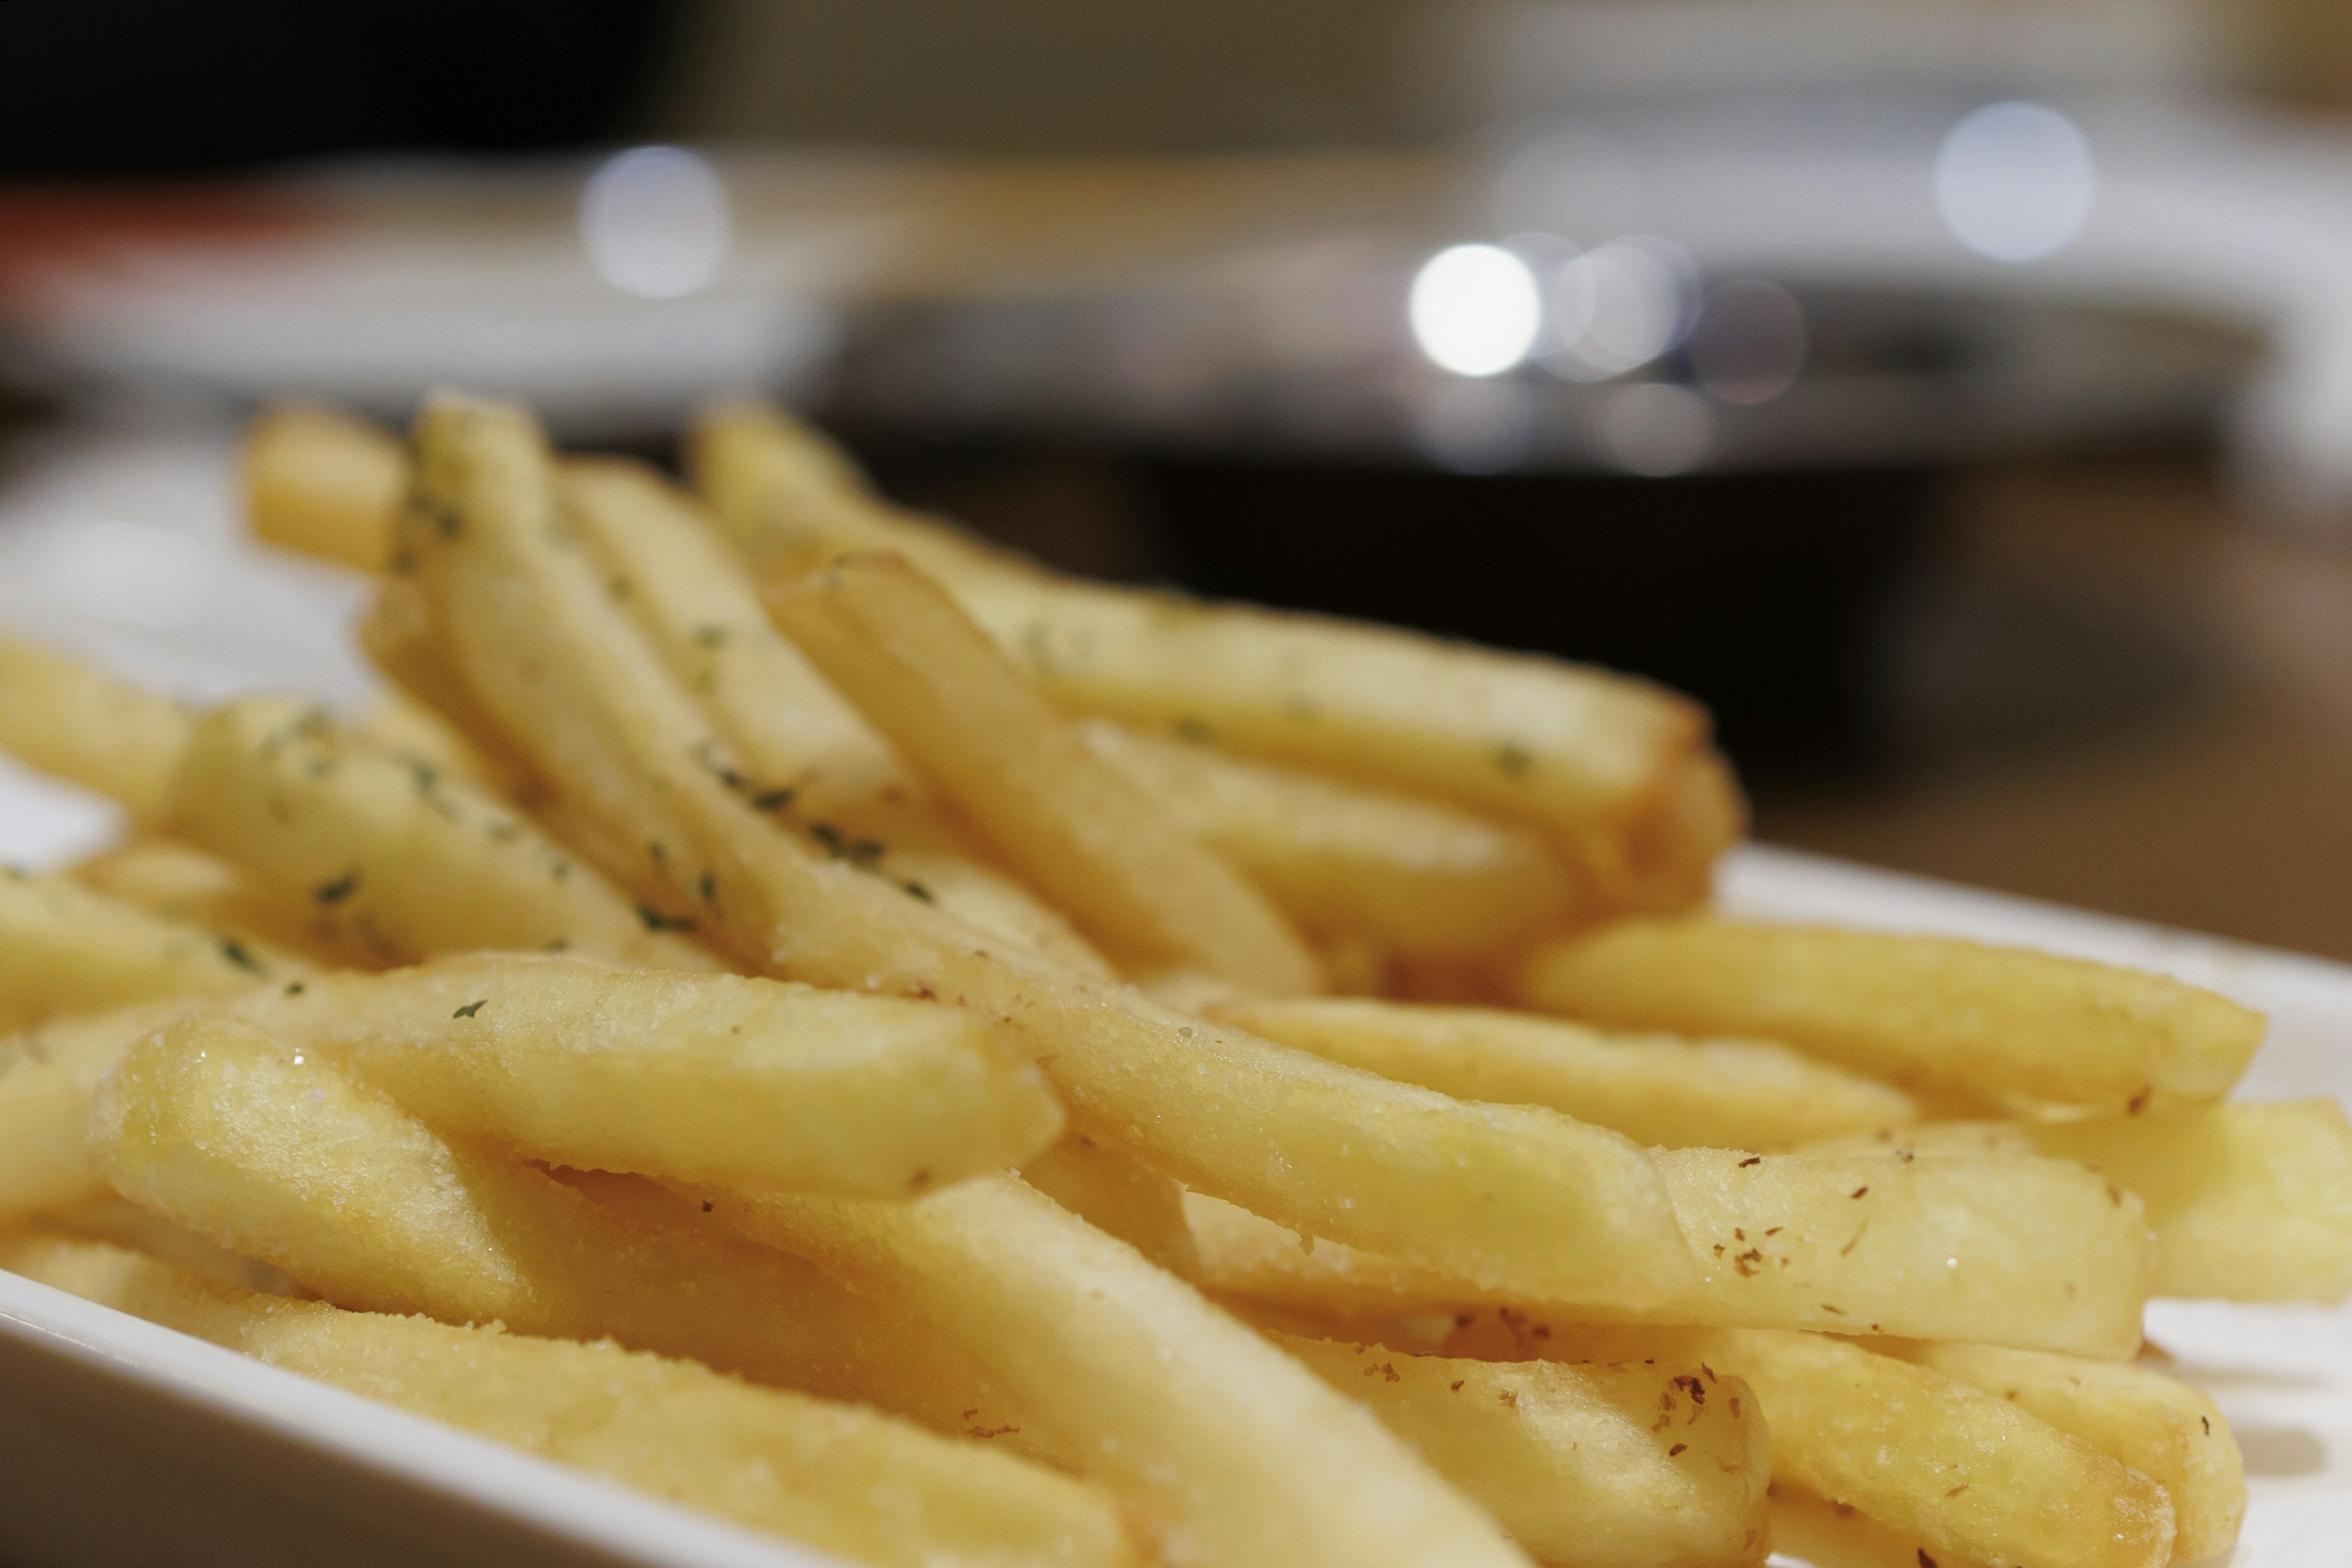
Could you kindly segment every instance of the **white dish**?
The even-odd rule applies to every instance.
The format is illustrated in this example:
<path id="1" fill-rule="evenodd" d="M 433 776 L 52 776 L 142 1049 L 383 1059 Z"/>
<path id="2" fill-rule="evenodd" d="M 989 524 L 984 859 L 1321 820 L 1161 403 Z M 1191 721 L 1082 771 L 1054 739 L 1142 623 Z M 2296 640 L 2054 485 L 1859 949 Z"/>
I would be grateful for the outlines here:
<path id="1" fill-rule="evenodd" d="M 676 1568 L 819 1568 L 832 1561 L 452 1431 L 0 1272 L 0 1563 L 237 1564 L 256 1568 L 329 1563 L 668 1564 Z M 1746 914 L 1970 935 L 2158 970 L 2221 990 L 2271 1015 L 2272 1032 L 2242 1091 L 2249 1098 L 2352 1097 L 2352 968 L 1772 849 L 1750 847 L 1733 855 L 1719 884 L 1723 901 Z M 2352 1549 L 2352 1310 L 2153 1302 L 2147 1333 L 2221 1405 L 2245 1452 L 2252 1498 L 2243 1537 L 2228 1568 L 2345 1568 Z M 209 617 L 239 618 L 241 588 L 205 596 L 185 625 L 114 627 L 102 616 L 18 618 L 37 586 L 19 580 L 0 599 L 9 626 L 56 636 L 140 674 L 167 657 L 184 689 L 208 693 L 257 682 L 296 686 L 345 655 L 332 647 L 265 668 L 251 647 L 215 637 Z M 50 862 L 86 847 L 107 830 L 108 814 L 20 769 L 0 768 L 0 858 Z M 189 533 L 246 571 L 261 569 L 257 552 L 203 525 L 222 510 L 218 448 L 179 468 L 180 489 L 163 484 L 142 507 L 117 500 L 105 517 Z M 25 559 L 19 525 L 72 529 L 93 475 L 122 470 L 122 453 L 86 449 L 33 488 L 47 503 L 26 518 L 26 487 L 0 503 L 0 560 Z M 320 578 L 312 625 L 331 634 L 341 586 Z"/>

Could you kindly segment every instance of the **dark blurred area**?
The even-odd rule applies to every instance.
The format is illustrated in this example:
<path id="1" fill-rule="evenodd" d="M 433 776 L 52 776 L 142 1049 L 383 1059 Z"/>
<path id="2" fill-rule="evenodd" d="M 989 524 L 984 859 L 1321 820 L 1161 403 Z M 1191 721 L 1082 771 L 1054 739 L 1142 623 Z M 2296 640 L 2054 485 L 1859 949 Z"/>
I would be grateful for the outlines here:
<path id="1" fill-rule="evenodd" d="M 748 385 L 787 397 L 847 438 L 892 490 L 1073 567 L 1607 662 L 1691 689 L 1713 705 L 1768 839 L 2250 939 L 2352 958 L 2352 32 L 2333 5 L 2083 2 L 2032 10 L 1966 0 L 1084 4 L 1080 0 L 355 5 L 16 3 L 0 21 L 0 368 L 19 432 L 166 405 L 224 419 L 281 391 L 326 396 L 394 417 L 423 385 L 457 379 L 533 397 L 568 437 L 653 451 L 706 391 Z"/>

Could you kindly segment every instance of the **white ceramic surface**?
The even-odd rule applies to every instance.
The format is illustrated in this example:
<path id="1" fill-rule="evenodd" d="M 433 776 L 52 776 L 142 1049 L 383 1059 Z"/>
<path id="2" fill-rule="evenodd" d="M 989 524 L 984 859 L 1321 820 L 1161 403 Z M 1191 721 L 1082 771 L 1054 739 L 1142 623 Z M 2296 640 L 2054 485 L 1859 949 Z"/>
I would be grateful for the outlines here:
<path id="1" fill-rule="evenodd" d="M 330 1563 L 671 1564 L 685 1568 L 819 1568 L 819 1557 L 659 1504 L 0 1272 L 0 1563 L 301 1565 Z M 236 541 L 226 524 L 225 447 L 216 437 L 155 437 L 63 447 L 0 494 L 0 630 L 34 632 L 196 696 L 255 686 L 317 687 L 351 699 L 366 688 L 335 629 L 357 601 L 352 584 Z M 1735 854 L 1720 884 L 1725 903 L 1747 914 L 1969 935 L 2156 969 L 2222 991 L 2271 1015 L 2272 1033 L 2242 1092 L 2248 1098 L 2352 1097 L 2352 968 L 1762 847 Z M 2246 1452 L 2253 1502 L 2231 1568 L 2342 1568 L 2352 1560 L 2352 1310 L 2159 1301 L 2149 1308 L 2148 1335 L 2221 1404 Z M 13 768 L 0 769 L 0 858 L 51 863 L 104 841 L 112 816 L 77 793 Z M 86 581 L 90 563 L 164 537 L 176 569 L 196 582 L 109 600 Z M 257 628 L 256 611 L 286 618 Z"/>

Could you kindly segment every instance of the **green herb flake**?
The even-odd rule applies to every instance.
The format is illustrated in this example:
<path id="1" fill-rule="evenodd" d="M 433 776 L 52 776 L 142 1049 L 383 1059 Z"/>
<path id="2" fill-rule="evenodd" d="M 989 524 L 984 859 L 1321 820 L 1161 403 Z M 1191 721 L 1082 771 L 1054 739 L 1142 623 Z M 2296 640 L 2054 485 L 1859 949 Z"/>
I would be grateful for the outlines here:
<path id="1" fill-rule="evenodd" d="M 265 972 L 262 965 L 250 952 L 234 938 L 225 936 L 218 939 L 219 950 L 226 960 L 236 966 L 253 973 L 259 974 Z"/>
<path id="2" fill-rule="evenodd" d="M 487 1004 L 488 998 L 483 998 L 457 1008 L 452 1015 L 452 1019 L 472 1019 Z"/>
<path id="3" fill-rule="evenodd" d="M 313 889 L 312 896 L 316 902 L 325 905 L 338 904 L 349 898 L 360 885 L 361 874 L 357 868 L 345 872 L 342 876 L 322 884 Z"/>
<path id="4" fill-rule="evenodd" d="M 646 931 L 654 932 L 675 931 L 689 931 L 695 930 L 695 921 L 690 918 L 667 916 L 643 904 L 635 905 L 635 911 Z"/>
<path id="5" fill-rule="evenodd" d="M 1505 742 L 1498 746 L 1496 752 L 1496 764 L 1506 775 L 1514 779 L 1524 779 L 1532 770 L 1535 761 L 1533 753 L 1526 748 L 1514 742 Z"/>

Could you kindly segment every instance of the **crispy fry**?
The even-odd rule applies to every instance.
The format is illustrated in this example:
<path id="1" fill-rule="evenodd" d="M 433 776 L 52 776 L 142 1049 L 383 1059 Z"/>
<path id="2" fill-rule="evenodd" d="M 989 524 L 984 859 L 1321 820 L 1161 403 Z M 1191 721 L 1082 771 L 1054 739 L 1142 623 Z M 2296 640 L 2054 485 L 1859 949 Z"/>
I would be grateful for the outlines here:
<path id="1" fill-rule="evenodd" d="M 1060 1130 L 1061 1115 L 1041 1076 L 975 1017 L 954 1010 L 740 976 L 617 971 L 555 958 L 487 954 L 454 958 L 382 977 L 324 976 L 296 994 L 264 993 L 230 1010 L 278 1037 L 324 1053 L 440 1130 L 490 1138 L 553 1163 L 747 1186 L 857 1195 L 901 1195 L 1016 1163 L 1040 1152 Z"/>
<path id="2" fill-rule="evenodd" d="M 89 891 L 64 877 L 36 877 L 0 868 L 0 1028 L 16 1029 L 60 1013 L 97 1010 L 184 994 L 222 994 L 310 973 L 310 965 L 251 936 L 165 920 L 130 903 Z"/>
<path id="3" fill-rule="evenodd" d="M 986 931 L 1024 943 L 1064 964 L 1107 979 L 1111 970 L 1059 913 L 1012 879 L 974 859 L 954 839 L 896 752 L 772 625 L 738 563 L 688 500 L 640 465 L 577 459 L 558 469 L 567 515 L 577 522 L 608 574 L 606 590 L 625 605 L 679 683 L 692 691 L 741 764 L 748 797 L 804 822 L 827 824 L 848 844 L 875 847 L 873 870 L 923 889 L 940 907 Z"/>
<path id="4" fill-rule="evenodd" d="M 973 1442 L 950 1442 L 887 1416 L 738 1382 L 694 1364 L 592 1344 L 525 1338 L 491 1326 L 468 1329 L 257 1295 L 113 1247 L 32 1239 L 0 1250 L 1 1267 L 278 1366 L 651 1492 L 867 1563 L 907 1568 L 1023 1568 L 1047 1564 L 1129 1564 L 1139 1562 L 1108 1499 L 1081 1484 Z"/>
<path id="5" fill-rule="evenodd" d="M 1669 805 L 1684 766 L 1705 741 L 1706 717 L 1687 701 L 1635 680 L 1557 661 L 1453 645 L 1407 632 L 1055 578 L 878 500 L 821 439 L 767 408 L 741 405 L 712 409 L 691 434 L 688 461 L 698 482 L 765 584 L 782 584 L 849 551 L 895 549 L 952 587 L 967 612 L 1059 702 L 1072 710 L 1153 727 L 1205 724 L 1231 749 L 1491 810 L 1543 826 L 1583 863 L 1607 868 L 1626 859 L 1623 838 Z"/>
<path id="6" fill-rule="evenodd" d="M 241 868 L 206 851 L 169 838 L 139 838 L 103 852 L 70 868 L 71 879 L 93 892 L 136 906 L 165 920 L 211 928 L 248 931 L 278 947 L 321 964 L 347 964 L 366 962 L 365 952 L 321 942 L 305 908 L 274 896 Z"/>
<path id="7" fill-rule="evenodd" d="M 2002 1398 L 1936 1371 L 1825 1335 L 1755 1330 L 1612 1331 L 1554 1324 L 1537 1341 L 1528 1326 L 1482 1320 L 1460 1331 L 1459 1348 L 1506 1358 L 1693 1359 L 1751 1384 L 1770 1425 L 1774 1479 L 1851 1505 L 1909 1538 L 1932 1560 L 1990 1563 L 2069 1563 L 2089 1568 L 2156 1568 L 2170 1560 L 2175 1531 L 2172 1505 L 2155 1480 Z"/>
<path id="8" fill-rule="evenodd" d="M 1223 753 L 1199 737 L 1174 741 L 1103 720 L 1079 726 L 1085 744 L 1266 891 L 1299 925 L 1324 939 L 1356 936 L 1416 958 L 1457 958 L 1490 952 L 1564 923 L 1577 897 L 1566 869 L 1539 836 L 1449 807 Z"/>
<path id="9" fill-rule="evenodd" d="M 84 1130 L 95 1086 L 131 1044 L 200 1006 L 202 998 L 181 997 L 93 1014 L 58 1018 L 0 1037 L 0 1225 L 15 1224 L 32 1214 L 82 1201 L 103 1188 L 84 1148 Z"/>
<path id="10" fill-rule="evenodd" d="M 159 809 L 192 721 L 179 705 L 82 662 L 6 637 L 0 637 L 0 749 L 37 769 L 98 792 L 122 805 L 137 821 L 148 819 Z"/>
<path id="11" fill-rule="evenodd" d="M 878 726 L 1000 855 L 1065 910 L 1131 973 L 1190 967 L 1273 995 L 1300 994 L 1320 988 L 1313 954 L 1270 901 L 1152 799 L 1086 750 L 1075 731 L 940 589 L 899 556 L 847 556 L 799 586 L 768 593 L 769 611 L 818 668 Z"/>
<path id="12" fill-rule="evenodd" d="M 1139 1165 L 1106 1144 L 1082 1132 L 1072 1132 L 1022 1166 L 1020 1174 L 1025 1182 L 1095 1226 L 1128 1243 L 1162 1268 L 1187 1279 L 1196 1277 L 1200 1264 L 1184 1213 L 1182 1190 L 1172 1181 Z"/>
<path id="13" fill-rule="evenodd" d="M 346 728 L 352 736 L 373 749 L 404 762 L 428 765 L 444 776 L 460 780 L 489 795 L 512 799 L 529 794 L 529 782 L 508 760 L 487 753 L 455 725 L 396 684 Z"/>
<path id="14" fill-rule="evenodd" d="M 1855 1135 L 1812 1146 L 1824 1152 L 1900 1152 L 1927 1157 L 2040 1155 L 2084 1162 L 2142 1199 L 2158 1244 L 2154 1294 L 2255 1301 L 2340 1300 L 2352 1289 L 2352 1126 L 2336 1100 L 2233 1102 L 2071 1122 L 1937 1122 Z"/>
<path id="15" fill-rule="evenodd" d="M 236 860 L 286 899 L 307 901 L 321 939 L 354 938 L 382 963 L 478 948 L 567 951 L 624 963 L 682 969 L 716 968 L 709 953 L 663 929 L 660 918 L 636 908 L 588 867 L 554 847 L 519 812 L 423 763 L 404 763 L 350 742 L 317 709 L 283 699 L 251 698 L 217 709 L 199 724 L 174 784 L 170 820 L 192 840 Z"/>
<path id="16" fill-rule="evenodd" d="M 1521 992 L 1532 1005 L 1622 1026 L 1775 1038 L 1902 1085 L 1941 1086 L 1989 1098 L 2003 1096 L 2110 1111 L 2146 1108 L 2152 1100 L 2217 1100 L 2235 1082 L 2263 1035 L 2263 1017 L 2217 995 L 2166 978 L 2034 952 L 1918 936 L 1695 920 L 1625 922 L 1538 951 L 1524 966 Z"/>
<path id="17" fill-rule="evenodd" d="M 1027 1451 L 1042 1451 L 1112 1488 L 1147 1513 L 1177 1558 L 1287 1568 L 1525 1563 L 1487 1518 L 1438 1480 L 1375 1421 L 1176 1279 L 1012 1177 L 983 1177 L 908 1204 L 704 1194 L 720 1219 L 765 1242 L 800 1251 L 869 1298 L 904 1309 L 1003 1383 L 1027 1415 L 1022 1431 L 1003 1435 Z"/>
<path id="18" fill-rule="evenodd" d="M 372 424 L 335 410 L 303 405 L 282 405 L 262 412 L 247 428 L 242 458 L 242 479 L 248 520 L 256 535 L 270 543 L 367 572 L 383 571 L 390 553 L 392 520 L 406 481 L 408 466 L 399 440 Z"/>
<path id="19" fill-rule="evenodd" d="M 1764 1416 L 1748 1386 L 1736 1378 L 1706 1376 L 1697 1364 L 1598 1366 L 1531 1362 L 1502 1364 L 1278 1334 L 1276 1342 L 1339 1391 L 1359 1400 L 1436 1469 L 1490 1511 L 1511 1536 L 1540 1561 L 1601 1568 L 1717 1568 L 1761 1561 L 1769 1542 L 1765 1513 L 1769 1459 Z M 1660 1401 L 1705 1378 L 1705 1399 L 1669 1422 L 1659 1419 Z"/>
<path id="20" fill-rule="evenodd" d="M 1572 1310 L 1586 1319 L 1876 1332 L 1918 1338 L 1958 1337 L 2115 1358 L 2137 1349 L 2151 1254 L 2138 1202 L 2074 1165 L 2042 1160 L 1945 1162 L 1741 1155 L 1738 1151 L 1694 1150 L 1659 1152 L 1680 1225 L 1700 1251 L 1701 1280 L 1679 1298 L 1643 1305 L 1604 1300 Z M 1475 1303 L 1563 1317 L 1572 1310 L 1505 1289 L 1474 1289 L 1436 1271 L 1318 1239 L 1309 1249 L 1290 1231 L 1192 1194 L 1186 1199 L 1206 1289 L 1294 1310 L 1336 1311 L 1346 1317 L 1440 1311 Z"/>
<path id="21" fill-rule="evenodd" d="M 423 480 L 414 526 L 422 575 L 472 682 L 523 748 L 562 778 L 570 799 L 649 845 L 631 868 L 640 896 L 693 909 L 746 963 L 794 979 L 949 1000 L 998 1018 L 1045 1069 L 1078 1126 L 1165 1174 L 1308 1228 L 1417 1258 L 1465 1278 L 1514 1282 L 1541 1293 L 1650 1300 L 1683 1288 L 1693 1268 L 1651 1161 L 1622 1137 L 1533 1108 L 1472 1106 L 1342 1068 L 1087 983 L 990 941 L 855 863 L 784 835 L 724 782 L 730 759 L 581 559 L 544 525 L 551 511 L 547 456 L 528 417 L 495 405 L 446 399 L 428 405 L 420 422 Z"/>
<path id="22" fill-rule="evenodd" d="M 983 1386 L 924 1335 L 787 1256 L 672 1221 L 673 1199 L 609 1205 L 488 1146 L 442 1139 L 388 1099 L 315 1056 L 276 1043 L 235 1020 L 194 1018 L 169 1026 L 135 1045 L 103 1082 L 89 1118 L 89 1153 L 109 1183 L 129 1198 L 229 1249 L 272 1265 L 340 1306 L 390 1312 L 420 1311 L 450 1323 L 500 1321 L 518 1332 L 576 1339 L 614 1338 L 628 1347 L 693 1358 L 725 1372 L 892 1409 L 950 1431 L 961 1409 L 987 1403 Z"/>
<path id="23" fill-rule="evenodd" d="M 1780 1150 L 1832 1132 L 1911 1121 L 1917 1109 L 1903 1092 L 1763 1041 L 1690 1041 L 1673 1037 L 1627 1034 L 1498 1010 L 1415 1005 L 1365 998 L 1238 1002 L 1213 1008 L 1213 1016 L 1251 1032 L 1341 1063 L 1468 1100 L 1548 1106 L 1654 1146 Z"/>
<path id="24" fill-rule="evenodd" d="M 2172 1503 L 2176 1528 L 2175 1561 L 2195 1563 L 2226 1554 L 2236 1542 L 2247 1500 L 2242 1457 L 2227 1423 L 2211 1399 L 2178 1380 L 2142 1366 L 1973 1344 L 1885 1342 L 1874 1348 L 1933 1369 L 2008 1401 L 2154 1479 Z"/>
<path id="25" fill-rule="evenodd" d="M 541 804 L 541 784 L 506 743 L 498 725 L 488 717 L 453 666 L 428 603 L 412 582 L 391 577 L 381 581 L 355 628 L 356 639 L 373 665 L 415 709 L 429 714 L 467 748 L 465 765 L 450 770 L 454 775 L 478 769 L 480 782 L 493 793 L 535 807 Z M 415 748 L 395 744 L 385 749 L 400 753 Z M 436 758 L 425 756 L 415 759 L 440 765 Z"/>

